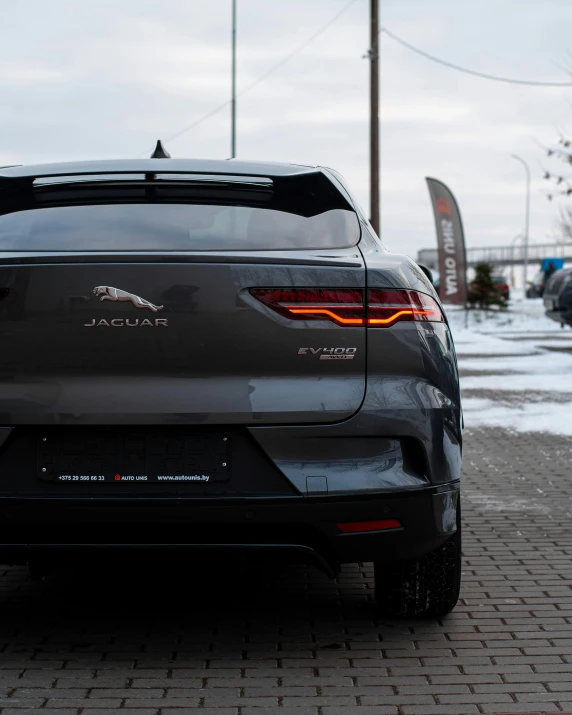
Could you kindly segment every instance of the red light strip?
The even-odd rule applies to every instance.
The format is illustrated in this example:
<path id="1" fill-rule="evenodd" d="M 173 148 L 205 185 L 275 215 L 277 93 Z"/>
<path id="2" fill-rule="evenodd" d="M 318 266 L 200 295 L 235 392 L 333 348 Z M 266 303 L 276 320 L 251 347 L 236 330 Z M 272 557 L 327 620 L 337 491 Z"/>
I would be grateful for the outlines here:
<path id="1" fill-rule="evenodd" d="M 337 526 L 343 533 L 356 533 L 372 531 L 378 531 L 402 528 L 401 522 L 395 519 L 389 519 L 385 520 L 381 520 L 360 522 L 338 523 Z"/>
<path id="2" fill-rule="evenodd" d="M 324 315 L 335 320 L 344 325 L 364 325 L 364 318 L 346 318 L 339 315 L 333 311 L 322 307 L 295 308 L 287 307 L 288 311 L 294 314 L 311 315 Z M 368 325 L 388 325 L 398 320 L 401 316 L 410 315 L 431 315 L 436 312 L 432 310 L 420 310 L 405 309 L 396 312 L 386 318 L 368 318 Z M 385 310 L 386 306 L 379 306 L 379 307 Z M 378 306 L 373 306 L 371 307 L 376 309 Z M 361 306 L 355 306 L 356 308 Z"/>
<path id="3" fill-rule="evenodd" d="M 399 311 L 384 319 L 382 318 L 368 318 L 368 324 L 375 325 L 386 325 L 395 321 L 400 317 L 404 315 L 430 315 L 434 313 L 432 310 L 428 311 L 407 309 Z"/>
<path id="4" fill-rule="evenodd" d="M 352 308 L 354 309 L 359 308 L 359 309 L 363 308 L 363 303 L 344 303 L 337 302 L 333 303 L 319 303 L 319 308 Z M 300 306 L 312 306 L 312 303 L 289 303 L 281 302 L 277 304 L 288 309 L 294 308 L 298 308 Z M 400 306 L 393 306 L 396 307 L 402 307 Z"/>
<path id="5" fill-rule="evenodd" d="M 316 314 L 325 315 L 345 325 L 364 325 L 364 318 L 345 318 L 328 309 L 320 308 L 315 308 L 305 308 L 301 309 L 287 308 L 292 314 L 310 314 L 314 315 Z M 362 306 L 354 306 L 360 308 Z"/>

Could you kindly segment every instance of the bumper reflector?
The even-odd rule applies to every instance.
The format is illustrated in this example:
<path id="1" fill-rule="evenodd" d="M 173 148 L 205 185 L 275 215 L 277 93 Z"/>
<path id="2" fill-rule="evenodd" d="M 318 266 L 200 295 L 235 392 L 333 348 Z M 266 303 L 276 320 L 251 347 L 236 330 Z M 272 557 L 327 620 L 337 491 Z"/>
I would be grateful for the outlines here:
<path id="1" fill-rule="evenodd" d="M 356 522 L 338 523 L 337 526 L 343 533 L 355 533 L 373 531 L 389 530 L 394 529 L 401 528 L 402 526 L 401 522 L 395 519 L 388 519 L 386 520 L 380 520 L 360 522 Z"/>

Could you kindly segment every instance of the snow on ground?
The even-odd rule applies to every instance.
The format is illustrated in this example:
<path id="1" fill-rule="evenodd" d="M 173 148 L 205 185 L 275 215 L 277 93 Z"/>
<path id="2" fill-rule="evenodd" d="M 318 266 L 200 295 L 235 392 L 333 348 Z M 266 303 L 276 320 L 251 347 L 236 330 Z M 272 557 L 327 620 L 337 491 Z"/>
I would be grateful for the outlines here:
<path id="1" fill-rule="evenodd" d="M 538 389 L 538 379 L 542 379 L 543 376 L 560 377 L 562 384 L 565 380 L 572 382 L 572 353 L 538 349 L 534 354 L 509 355 L 505 357 L 505 352 L 499 354 L 483 353 L 482 357 L 474 356 L 462 358 L 460 364 L 465 372 L 486 370 L 492 373 L 503 374 L 510 372 L 519 372 L 526 376 L 534 375 L 535 379 L 529 378 L 529 388 Z M 511 389 L 527 389 L 522 387 L 515 387 Z"/>
<path id="2" fill-rule="evenodd" d="M 508 310 L 500 312 L 469 311 L 468 317 L 462 309 L 448 308 L 447 315 L 453 334 L 459 360 L 465 426 L 494 426 L 514 429 L 523 432 L 550 432 L 558 434 L 572 435 L 572 330 L 567 327 L 563 329 L 545 316 L 541 299 L 527 300 L 513 290 L 515 295 Z"/>
<path id="3" fill-rule="evenodd" d="M 572 435 L 572 403 L 558 404 L 550 401 L 534 403 L 526 403 L 516 406 L 505 404 L 499 404 L 493 400 L 486 400 L 478 398 L 464 398 L 463 405 L 465 428 L 484 426 L 493 426 L 503 428 L 510 428 L 520 432 L 546 432 L 563 435 Z"/>
<path id="4" fill-rule="evenodd" d="M 478 356 L 525 355 L 531 355 L 540 352 L 536 347 L 525 342 L 508 341 L 498 337 L 490 335 L 485 335 L 475 330 L 463 331 L 462 335 L 453 328 L 455 336 L 460 335 L 462 337 L 455 337 L 455 344 L 458 357 L 464 356 L 471 357 L 474 355 Z"/>
<path id="5" fill-rule="evenodd" d="M 548 337 L 553 336 L 569 335 L 572 342 L 572 331 L 569 327 L 562 329 L 559 324 L 549 319 L 545 315 L 542 299 L 525 299 L 521 291 L 513 290 L 509 309 L 505 311 L 469 311 L 468 328 L 465 328 L 465 310 L 457 307 L 447 307 L 447 318 L 458 337 L 469 339 L 477 332 L 481 335 L 514 336 L 521 334 L 537 333 Z"/>
<path id="6" fill-rule="evenodd" d="M 568 375 L 564 380 L 561 374 L 537 374 L 533 377 L 529 374 L 511 374 L 507 372 L 503 374 L 483 374 L 476 376 L 463 376 L 461 382 L 463 390 L 467 391 L 484 390 L 527 392 L 531 391 L 538 392 L 559 392 L 572 393 L 572 359 L 569 355 L 570 368 Z M 521 399 L 525 398 L 524 394 Z"/>

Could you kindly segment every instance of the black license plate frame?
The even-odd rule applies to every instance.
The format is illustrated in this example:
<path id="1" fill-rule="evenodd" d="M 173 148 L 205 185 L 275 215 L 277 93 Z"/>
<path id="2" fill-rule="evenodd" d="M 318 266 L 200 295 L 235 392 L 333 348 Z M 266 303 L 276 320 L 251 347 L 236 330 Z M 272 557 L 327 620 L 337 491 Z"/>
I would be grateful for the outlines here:
<path id="1" fill-rule="evenodd" d="M 141 484 L 148 483 L 170 485 L 192 484 L 196 485 L 227 481 L 231 475 L 231 436 L 222 432 L 203 432 L 199 430 L 177 429 L 167 431 L 111 429 L 95 429 L 82 431 L 76 430 L 54 432 L 41 436 L 38 443 L 38 477 L 42 480 L 64 485 Z"/>

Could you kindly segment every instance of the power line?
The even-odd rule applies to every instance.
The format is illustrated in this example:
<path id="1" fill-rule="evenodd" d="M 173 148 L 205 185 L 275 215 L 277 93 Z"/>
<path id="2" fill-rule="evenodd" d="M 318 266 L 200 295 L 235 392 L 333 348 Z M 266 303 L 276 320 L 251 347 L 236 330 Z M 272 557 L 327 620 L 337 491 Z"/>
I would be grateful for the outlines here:
<path id="1" fill-rule="evenodd" d="M 251 90 L 291 60 L 295 56 L 301 52 L 338 20 L 338 18 L 350 8 L 357 0 L 351 0 L 326 23 L 309 38 L 250 84 L 237 93 L 237 97 L 242 96 Z M 230 106 L 231 101 L 227 100 L 190 124 L 173 134 L 165 138 L 165 142 L 173 141 L 224 109 Z"/>
<path id="2" fill-rule="evenodd" d="M 572 82 L 549 82 L 517 79 L 488 74 L 476 71 L 456 65 L 440 58 L 434 56 L 410 44 L 390 31 L 384 26 L 378 31 L 385 34 L 399 44 L 413 52 L 433 62 L 466 74 L 494 81 L 519 85 L 536 86 L 557 87 L 572 86 Z"/>

